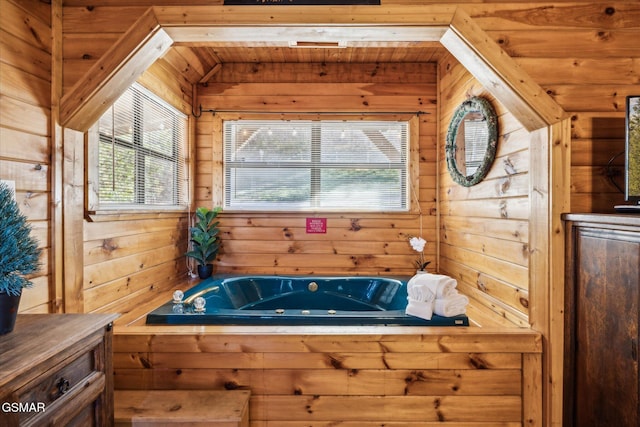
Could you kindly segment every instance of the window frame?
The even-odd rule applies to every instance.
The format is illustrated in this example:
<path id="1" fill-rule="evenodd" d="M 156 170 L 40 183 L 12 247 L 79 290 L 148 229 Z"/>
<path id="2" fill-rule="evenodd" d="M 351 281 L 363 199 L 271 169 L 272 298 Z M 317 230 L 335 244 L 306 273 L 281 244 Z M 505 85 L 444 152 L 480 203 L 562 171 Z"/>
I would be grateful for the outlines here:
<path id="1" fill-rule="evenodd" d="M 85 175 L 86 186 L 85 209 L 88 219 L 97 221 L 100 215 L 108 215 L 145 214 L 156 215 L 160 213 L 175 214 L 188 212 L 192 197 L 192 191 L 189 184 L 191 171 L 189 169 L 193 120 L 190 115 L 155 93 L 140 83 L 133 83 L 150 94 L 152 101 L 161 102 L 163 107 L 167 107 L 174 110 L 179 114 L 184 115 L 185 123 L 184 141 L 178 141 L 178 144 L 173 144 L 173 156 L 168 156 L 143 147 L 138 138 L 134 137 L 132 142 L 121 141 L 117 144 L 135 149 L 135 154 L 137 161 L 146 157 L 165 159 L 169 157 L 175 163 L 182 161 L 182 175 L 177 172 L 176 181 L 176 194 L 182 194 L 182 197 L 174 198 L 174 203 L 170 205 L 152 204 L 145 204 L 144 200 L 138 199 L 136 203 L 100 203 L 98 191 L 99 187 L 99 148 L 102 138 L 99 131 L 99 119 L 85 134 L 85 150 L 86 154 Z M 137 124 L 135 132 L 141 132 L 142 124 Z M 135 197 L 140 197 L 137 193 Z"/>
<path id="2" fill-rule="evenodd" d="M 405 113 L 393 114 L 378 114 L 374 113 L 357 115 L 333 114 L 320 114 L 266 113 L 262 114 L 218 113 L 214 116 L 213 135 L 214 144 L 219 144 L 220 149 L 216 151 L 213 159 L 214 167 L 214 176 L 220 176 L 213 183 L 213 205 L 224 206 L 226 186 L 225 180 L 224 125 L 225 121 L 242 120 L 274 120 L 278 121 L 299 120 L 310 120 L 320 121 L 324 120 L 369 121 L 405 121 L 408 125 L 407 166 L 406 170 L 407 176 L 407 208 L 403 210 L 370 210 L 322 208 L 292 209 L 254 210 L 227 207 L 223 209 L 229 213 L 244 213 L 254 215 L 264 213 L 271 215 L 302 215 L 310 213 L 321 213 L 342 215 L 348 213 L 357 213 L 362 216 L 382 214 L 402 215 L 407 214 L 415 214 L 420 212 L 417 190 L 419 186 L 419 120 L 417 115 L 409 115 Z"/>

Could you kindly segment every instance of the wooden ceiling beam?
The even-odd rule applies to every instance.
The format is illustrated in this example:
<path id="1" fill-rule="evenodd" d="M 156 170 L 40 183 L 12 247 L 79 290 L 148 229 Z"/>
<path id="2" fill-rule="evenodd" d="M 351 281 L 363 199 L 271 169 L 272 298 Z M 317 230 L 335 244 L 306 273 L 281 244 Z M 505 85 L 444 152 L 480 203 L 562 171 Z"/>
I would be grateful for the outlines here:
<path id="1" fill-rule="evenodd" d="M 289 6 L 285 7 L 261 6 L 154 6 L 155 15 L 165 28 L 221 26 L 233 27 L 250 26 L 295 26 L 304 27 L 309 26 L 334 27 L 374 26 L 393 25 L 422 27 L 427 26 L 448 26 L 457 8 L 457 5 L 446 5 L 431 4 L 427 5 L 385 5 L 373 7 L 369 6 L 314 6 L 311 14 L 309 6 Z"/>
<path id="2" fill-rule="evenodd" d="M 275 8 L 271 6 L 239 7 L 210 6 L 192 7 L 175 6 L 150 8 L 74 86 L 61 102 L 60 118 L 62 126 L 83 131 L 88 129 L 115 100 L 128 87 L 175 43 L 181 44 L 215 42 L 224 43 L 278 41 L 369 43 L 384 42 L 439 42 L 447 49 L 503 104 L 530 130 L 536 130 L 562 120 L 567 115 L 544 90 L 538 85 L 462 10 L 453 6 L 408 6 L 393 5 L 371 8 L 366 6 L 338 7 L 318 7 L 312 15 L 306 7 L 293 6 Z M 210 72 L 215 74 L 220 67 L 214 67 Z"/>
<path id="3" fill-rule="evenodd" d="M 346 26 L 329 26 L 325 25 L 316 26 L 312 25 L 300 26 L 234 26 L 176 27 L 163 27 L 176 43 L 205 45 L 209 42 L 214 43 L 261 43 L 267 42 L 285 45 L 291 41 L 316 42 L 320 43 L 345 42 L 347 46 L 351 44 L 360 44 L 370 42 L 405 42 L 410 43 L 420 41 L 437 42 L 447 30 L 447 26 Z"/>
<path id="4" fill-rule="evenodd" d="M 536 130 L 557 123 L 567 116 L 563 109 L 494 41 L 462 10 L 458 9 L 453 18 L 449 28 L 440 41 L 445 48 L 493 95 L 530 131 Z"/>
<path id="5" fill-rule="evenodd" d="M 205 83 L 207 82 L 216 74 L 222 69 L 222 64 L 218 63 L 217 63 L 200 79 L 199 83 Z"/>
<path id="6" fill-rule="evenodd" d="M 163 29 L 150 8 L 88 71 L 70 90 L 61 100 L 60 111 L 60 122 L 62 126 L 80 131 L 85 131 L 96 122 L 99 118 L 136 79 L 171 47 L 173 41 Z"/>

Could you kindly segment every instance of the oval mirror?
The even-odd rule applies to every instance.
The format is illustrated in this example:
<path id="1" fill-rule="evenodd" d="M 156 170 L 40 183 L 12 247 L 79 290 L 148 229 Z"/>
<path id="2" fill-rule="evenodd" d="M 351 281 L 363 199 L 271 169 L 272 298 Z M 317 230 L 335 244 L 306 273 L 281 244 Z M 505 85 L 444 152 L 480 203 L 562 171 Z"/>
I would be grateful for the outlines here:
<path id="1" fill-rule="evenodd" d="M 447 167 L 451 176 L 456 183 L 468 187 L 479 183 L 487 174 L 495 157 L 497 142 L 497 117 L 494 109 L 486 99 L 478 97 L 471 97 L 463 102 L 455 111 L 448 128 L 445 147 Z"/>

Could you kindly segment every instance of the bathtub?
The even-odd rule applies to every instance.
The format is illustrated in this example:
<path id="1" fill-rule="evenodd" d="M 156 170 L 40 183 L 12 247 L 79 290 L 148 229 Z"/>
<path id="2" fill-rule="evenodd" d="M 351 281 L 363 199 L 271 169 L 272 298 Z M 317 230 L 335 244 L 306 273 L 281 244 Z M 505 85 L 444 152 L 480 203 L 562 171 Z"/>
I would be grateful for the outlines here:
<path id="1" fill-rule="evenodd" d="M 182 301 L 169 301 L 146 315 L 146 324 L 206 325 L 219 324 L 240 325 L 404 325 L 427 326 L 469 326 L 468 316 L 442 317 L 433 314 L 431 321 L 408 315 L 404 312 L 407 302 L 406 278 L 365 277 L 355 276 L 332 277 L 294 276 L 235 276 L 217 275 L 202 282 L 185 292 Z M 203 298 L 205 303 L 204 309 L 197 309 L 196 299 Z"/>

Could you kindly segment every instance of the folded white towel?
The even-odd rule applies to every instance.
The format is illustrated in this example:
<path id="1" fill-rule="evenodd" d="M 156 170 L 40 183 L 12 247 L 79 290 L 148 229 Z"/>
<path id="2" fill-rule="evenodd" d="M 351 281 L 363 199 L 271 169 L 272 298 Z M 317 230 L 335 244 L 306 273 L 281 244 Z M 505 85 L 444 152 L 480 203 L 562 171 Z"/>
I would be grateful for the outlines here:
<path id="1" fill-rule="evenodd" d="M 421 301 L 417 301 L 410 298 L 409 297 L 407 306 L 405 312 L 408 315 L 410 315 L 428 320 L 432 319 L 433 309 L 433 300 L 427 302 Z"/>
<path id="2" fill-rule="evenodd" d="M 469 301 L 465 295 L 459 294 L 458 295 L 457 290 L 455 294 L 446 298 L 438 299 L 435 300 L 434 305 L 433 312 L 439 316 L 450 317 L 460 315 L 466 313 L 466 306 L 468 305 Z"/>
<path id="3" fill-rule="evenodd" d="M 457 281 L 450 277 L 445 275 L 441 275 L 429 274 L 427 280 L 428 285 L 436 295 L 436 299 L 440 298 L 441 299 L 456 294 Z"/>
<path id="4" fill-rule="evenodd" d="M 431 289 L 428 285 L 424 284 L 415 284 L 415 283 L 407 288 L 408 299 L 410 299 L 421 302 L 432 302 L 436 297 L 435 293 Z"/>
<path id="5" fill-rule="evenodd" d="M 407 285 L 408 292 L 410 292 L 411 288 L 415 286 L 422 286 L 426 285 L 432 291 L 436 298 L 445 298 L 449 296 L 454 295 L 457 293 L 456 289 L 457 281 L 449 276 L 429 273 L 422 273 L 414 276 L 410 279 Z"/>

